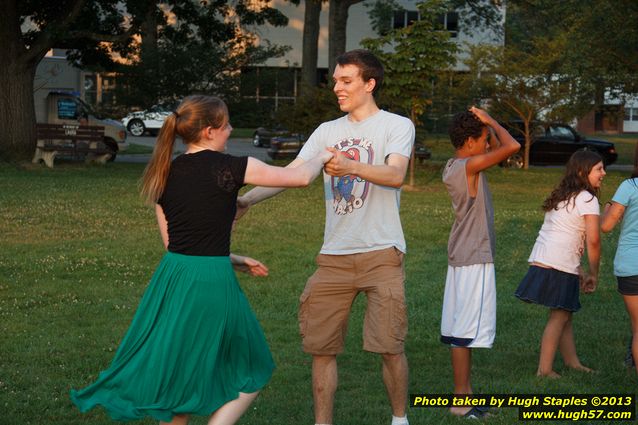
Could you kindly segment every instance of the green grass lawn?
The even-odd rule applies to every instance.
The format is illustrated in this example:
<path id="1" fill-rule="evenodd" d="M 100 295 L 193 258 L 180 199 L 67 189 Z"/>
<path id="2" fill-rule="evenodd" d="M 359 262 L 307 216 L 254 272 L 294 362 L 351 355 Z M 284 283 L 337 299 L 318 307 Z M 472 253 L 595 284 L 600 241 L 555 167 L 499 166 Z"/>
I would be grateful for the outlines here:
<path id="1" fill-rule="evenodd" d="M 102 167 L 63 162 L 52 169 L 29 165 L 22 168 L 0 164 L 0 405 L 3 409 L 1 424 L 112 424 L 100 408 L 81 415 L 69 401 L 68 390 L 88 385 L 108 365 L 132 317 L 149 279 L 163 252 L 152 209 L 144 206 L 138 195 L 138 180 L 145 165 L 110 163 Z M 598 370 L 593 374 L 567 371 L 558 359 L 555 368 L 565 374 L 561 380 L 535 378 L 539 341 L 547 314 L 546 309 L 518 301 L 512 294 L 527 269 L 526 261 L 544 216 L 538 207 L 560 176 L 561 168 L 539 168 L 526 171 L 495 168 L 487 173 L 494 198 L 497 244 L 498 331 L 494 349 L 474 351 L 473 387 L 476 393 L 535 394 L 635 393 L 638 380 L 635 372 L 622 366 L 630 324 L 621 298 L 616 291 L 612 268 L 617 232 L 604 236 L 600 286 L 596 293 L 580 298 L 584 308 L 574 316 L 576 343 L 583 363 Z M 309 189 L 290 190 L 252 209 L 242 220 L 233 234 L 233 251 L 260 259 L 270 267 L 270 277 L 259 279 L 241 275 L 239 280 L 264 329 L 277 365 L 274 377 L 240 423 L 245 424 L 311 424 L 313 420 L 310 378 L 310 357 L 301 352 L 297 321 L 297 299 L 314 267 L 314 260 L 322 241 L 324 208 L 321 182 L 316 181 Z M 440 163 L 417 167 L 418 190 L 402 193 L 402 219 L 408 247 L 406 263 L 410 332 L 405 346 L 410 365 L 410 393 L 451 393 L 452 377 L 448 349 L 438 342 L 442 297 L 447 263 L 446 244 L 453 218 L 450 201 L 440 178 Z M 362 318 L 366 300 L 361 297 L 355 302 L 344 354 L 338 357 L 340 382 L 335 402 L 336 425 L 390 424 L 390 412 L 381 378 L 380 357 L 361 351 Z M 463 424 L 440 408 L 409 409 L 410 424 Z M 624 175 L 611 171 L 604 182 L 602 202 L 609 200 Z M 516 408 L 501 409 L 489 424 L 519 423 Z M 443 148 L 434 147 L 435 158 L 443 159 Z M 192 424 L 205 424 L 205 418 L 195 418 Z M 135 423 L 153 424 L 148 420 Z"/>

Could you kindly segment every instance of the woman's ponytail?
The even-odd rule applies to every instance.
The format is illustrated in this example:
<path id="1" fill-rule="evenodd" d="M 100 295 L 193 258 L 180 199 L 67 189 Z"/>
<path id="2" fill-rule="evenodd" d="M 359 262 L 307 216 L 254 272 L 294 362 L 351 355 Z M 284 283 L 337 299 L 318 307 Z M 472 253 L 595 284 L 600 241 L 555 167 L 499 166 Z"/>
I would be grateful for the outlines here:
<path id="1" fill-rule="evenodd" d="M 156 204 L 164 190 L 169 172 L 176 136 L 176 128 L 179 120 L 178 113 L 171 113 L 165 120 L 160 130 L 152 156 L 144 172 L 142 179 L 141 195 L 148 204 Z"/>

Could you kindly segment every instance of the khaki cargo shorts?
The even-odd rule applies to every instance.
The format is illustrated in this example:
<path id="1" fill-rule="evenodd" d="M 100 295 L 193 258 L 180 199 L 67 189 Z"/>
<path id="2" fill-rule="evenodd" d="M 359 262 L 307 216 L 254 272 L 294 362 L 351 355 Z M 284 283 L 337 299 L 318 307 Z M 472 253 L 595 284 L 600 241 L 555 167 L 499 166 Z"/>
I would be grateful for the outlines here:
<path id="1" fill-rule="evenodd" d="M 319 254 L 316 259 L 318 269 L 308 280 L 300 299 L 299 318 L 300 330 L 304 352 L 316 355 L 335 355 L 343 351 L 349 315 L 353 303 L 357 295 L 362 292 L 367 295 L 367 305 L 363 330 L 363 350 L 385 354 L 401 354 L 404 350 L 404 342 L 407 332 L 407 317 L 404 287 L 405 276 L 403 265 L 403 253 L 393 247 L 385 249 L 362 253 L 343 255 L 333 255 Z"/>

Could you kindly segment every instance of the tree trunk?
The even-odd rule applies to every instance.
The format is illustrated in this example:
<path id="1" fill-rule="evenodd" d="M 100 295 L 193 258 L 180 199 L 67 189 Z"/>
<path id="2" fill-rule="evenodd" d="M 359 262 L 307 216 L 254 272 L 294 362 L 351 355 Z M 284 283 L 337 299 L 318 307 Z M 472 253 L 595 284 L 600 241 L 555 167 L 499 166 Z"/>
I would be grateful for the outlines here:
<path id="1" fill-rule="evenodd" d="M 36 65 L 29 65 L 13 60 L 3 61 L 4 65 L 0 67 L 0 156 L 3 160 L 20 161 L 31 159 L 35 151 L 36 139 L 36 120 L 34 104 L 33 89 Z"/>
<path id="2" fill-rule="evenodd" d="M 0 158 L 4 160 L 19 161 L 31 159 L 35 151 L 36 135 L 35 126 L 36 122 L 33 93 L 34 78 L 37 64 L 46 51 L 46 47 L 34 46 L 30 49 L 26 49 L 22 40 L 19 24 L 18 13 L 15 1 L 3 3 L 3 12 L 0 16 L 0 61 L 2 65 L 0 69 Z"/>
<path id="3" fill-rule="evenodd" d="M 148 63 L 148 65 L 155 65 L 155 63 L 158 59 L 158 38 L 157 5 L 155 2 L 149 1 L 144 15 L 144 19 L 140 27 L 141 47 L 140 55 L 143 63 Z"/>
<path id="4" fill-rule="evenodd" d="M 158 34 L 157 3 L 149 0 L 146 4 L 146 9 L 144 13 L 144 19 L 140 26 L 140 35 L 141 39 L 140 52 L 140 57 L 143 82 L 136 90 L 139 103 L 146 107 L 154 104 L 157 100 L 157 90 L 152 90 L 149 82 L 155 81 L 158 74 L 163 75 L 160 62 L 158 42 Z"/>
<path id="5" fill-rule="evenodd" d="M 303 35 L 302 59 L 301 82 L 301 87 L 313 87 L 317 86 L 318 43 L 320 30 L 320 17 L 322 0 L 305 0 L 304 24 Z"/>
<path id="6" fill-rule="evenodd" d="M 360 2 L 364 0 L 330 0 L 329 7 L 329 77 L 331 77 L 336 66 L 336 58 L 346 51 L 346 40 L 348 13 L 348 8 L 352 5 Z"/>
<path id="7" fill-rule="evenodd" d="M 524 120 L 524 127 L 525 143 L 524 150 L 523 167 L 526 171 L 529 167 L 529 158 L 531 143 L 532 135 L 531 137 L 530 126 L 531 118 L 527 117 Z"/>

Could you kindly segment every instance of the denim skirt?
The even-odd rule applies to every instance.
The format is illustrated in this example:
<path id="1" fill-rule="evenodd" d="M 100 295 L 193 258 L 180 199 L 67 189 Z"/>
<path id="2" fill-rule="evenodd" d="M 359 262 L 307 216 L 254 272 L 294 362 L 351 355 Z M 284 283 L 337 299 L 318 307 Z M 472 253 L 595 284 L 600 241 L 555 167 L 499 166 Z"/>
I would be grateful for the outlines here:
<path id="1" fill-rule="evenodd" d="M 578 275 L 564 272 L 554 269 L 535 266 L 531 265 L 515 292 L 515 296 L 523 301 L 537 304 L 552 308 L 556 308 L 574 312 L 578 311 L 581 307 L 579 296 L 580 284 Z"/>

